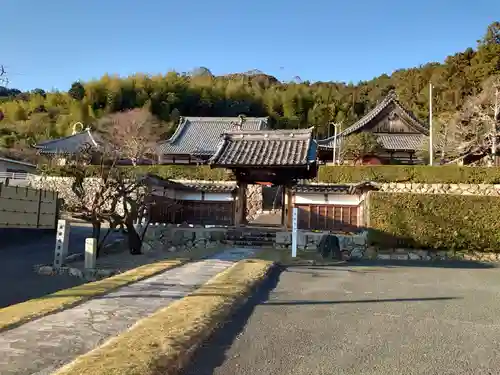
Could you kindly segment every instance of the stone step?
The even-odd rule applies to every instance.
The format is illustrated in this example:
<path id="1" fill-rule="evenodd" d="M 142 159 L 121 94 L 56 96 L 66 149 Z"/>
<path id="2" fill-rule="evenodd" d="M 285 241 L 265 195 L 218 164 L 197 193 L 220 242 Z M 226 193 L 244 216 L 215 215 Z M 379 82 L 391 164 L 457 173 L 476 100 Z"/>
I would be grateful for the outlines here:
<path id="1" fill-rule="evenodd" d="M 274 245 L 274 241 L 269 241 L 261 240 L 263 241 L 255 240 L 236 240 L 232 241 L 230 240 L 225 243 L 237 246 L 248 246 L 255 247 L 272 246 Z"/>
<path id="2" fill-rule="evenodd" d="M 273 236 L 273 238 L 269 237 L 251 236 L 243 236 L 245 237 L 240 237 L 228 238 L 228 240 L 235 241 L 258 241 L 273 242 L 274 244 L 275 240 Z"/>

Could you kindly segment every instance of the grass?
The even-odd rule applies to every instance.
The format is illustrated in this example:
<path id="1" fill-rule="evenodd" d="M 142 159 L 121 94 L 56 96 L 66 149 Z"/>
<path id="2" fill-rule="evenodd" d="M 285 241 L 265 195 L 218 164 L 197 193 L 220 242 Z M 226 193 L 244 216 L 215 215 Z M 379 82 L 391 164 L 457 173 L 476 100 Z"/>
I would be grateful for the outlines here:
<path id="1" fill-rule="evenodd" d="M 164 271 L 184 264 L 190 261 L 213 255 L 221 251 L 220 247 L 207 249 L 203 248 L 201 249 L 193 249 L 175 253 L 166 254 L 166 259 L 161 261 L 144 265 L 105 279 L 62 290 L 52 294 L 10 306 L 0 309 L 0 332 L 13 328 L 35 319 L 73 307 L 94 297 L 101 296 L 121 287 L 155 275 Z"/>
<path id="2" fill-rule="evenodd" d="M 177 373 L 187 362 L 196 348 L 212 333 L 215 328 L 225 321 L 236 306 L 247 298 L 257 283 L 265 279 L 274 262 L 262 260 L 243 260 L 219 274 L 193 293 L 156 312 L 152 316 L 142 319 L 128 331 L 110 340 L 102 346 L 78 358 L 54 373 L 57 375 L 153 375 Z"/>

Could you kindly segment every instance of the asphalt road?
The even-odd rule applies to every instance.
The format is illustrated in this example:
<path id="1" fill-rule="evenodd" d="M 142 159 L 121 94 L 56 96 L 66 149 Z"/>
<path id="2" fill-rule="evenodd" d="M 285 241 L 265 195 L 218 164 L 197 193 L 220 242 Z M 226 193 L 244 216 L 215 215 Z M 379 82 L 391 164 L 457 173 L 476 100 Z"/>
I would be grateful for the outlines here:
<path id="1" fill-rule="evenodd" d="M 402 266 L 332 267 L 295 267 L 282 272 L 274 289 L 269 293 L 255 297 L 254 303 L 244 307 L 197 352 L 193 361 L 184 374 L 251 375 L 255 374 L 292 375 L 330 374 L 395 375 L 500 374 L 500 268 L 464 268 L 460 265 L 441 267 L 409 263 Z"/>
<path id="2" fill-rule="evenodd" d="M 33 270 L 33 266 L 37 264 L 52 264 L 55 244 L 55 232 L 43 233 L 16 232 L 12 230 L 1 230 L 0 235 L 0 254 L 1 258 L 0 267 L 0 303 L 0 308 L 55 292 L 59 290 L 82 284 L 81 280 L 75 277 L 67 276 L 44 276 L 36 274 Z M 85 239 L 91 235 L 91 227 L 72 225 L 70 230 L 69 249 L 68 254 L 83 253 Z M 113 237 L 119 235 L 114 233 Z"/>

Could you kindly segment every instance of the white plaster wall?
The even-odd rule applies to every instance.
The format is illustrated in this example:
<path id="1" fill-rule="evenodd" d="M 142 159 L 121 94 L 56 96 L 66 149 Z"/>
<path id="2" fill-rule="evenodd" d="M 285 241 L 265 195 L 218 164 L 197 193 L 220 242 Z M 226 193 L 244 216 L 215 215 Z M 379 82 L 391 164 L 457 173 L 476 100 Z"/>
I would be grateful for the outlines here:
<path id="1" fill-rule="evenodd" d="M 326 199 L 324 193 L 296 193 L 295 198 L 295 204 L 318 204 L 325 205 L 323 204 L 339 205 L 343 205 L 356 206 L 360 204 L 362 200 L 359 195 L 328 194 Z"/>

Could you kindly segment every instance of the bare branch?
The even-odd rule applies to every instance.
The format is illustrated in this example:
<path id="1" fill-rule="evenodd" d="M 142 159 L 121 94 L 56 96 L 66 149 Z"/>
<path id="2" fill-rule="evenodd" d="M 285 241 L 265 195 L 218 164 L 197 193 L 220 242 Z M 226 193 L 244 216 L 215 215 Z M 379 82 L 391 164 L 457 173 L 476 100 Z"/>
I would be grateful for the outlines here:
<path id="1" fill-rule="evenodd" d="M 0 65 L 0 84 L 5 85 L 7 85 L 9 82 L 7 75 L 7 73 L 4 65 Z"/>
<path id="2" fill-rule="evenodd" d="M 499 118 L 499 96 L 498 91 L 500 87 L 500 77 L 494 76 L 483 82 L 483 89 L 481 93 L 473 97 L 469 98 L 454 121 L 453 132 L 458 145 L 459 152 L 462 156 L 467 154 L 474 155 L 479 155 L 487 153 L 491 156 L 490 165 L 493 165 L 496 154 L 498 150 L 498 144 L 497 140 L 500 135 L 498 126 Z"/>
<path id="3" fill-rule="evenodd" d="M 110 228 L 120 228 L 127 234 L 129 249 L 132 254 L 140 254 L 145 232 L 138 233 L 134 225 L 142 213 L 148 213 L 152 203 L 147 198 L 150 192 L 148 180 L 145 176 L 138 175 L 136 171 L 120 167 L 123 160 L 129 160 L 134 166 L 147 160 L 151 163 L 157 161 L 154 157 L 156 142 L 154 127 L 155 119 L 148 112 L 141 110 L 135 110 L 111 115 L 101 122 L 101 129 L 105 130 L 102 141 L 98 149 L 100 159 L 99 168 L 92 168 L 94 180 L 89 183 L 88 166 L 95 158 L 96 148 L 90 145 L 81 149 L 79 155 L 71 161 L 67 167 L 68 173 L 75 178 L 73 186 L 73 191 L 77 197 L 77 201 L 74 205 L 73 211 L 77 211 L 79 216 L 91 222 L 96 232 L 100 231 L 101 223 L 108 221 Z"/>
<path id="4" fill-rule="evenodd" d="M 101 121 L 100 127 L 105 129 L 108 146 L 123 159 L 130 161 L 134 166 L 140 163 L 145 163 L 149 164 L 157 162 L 156 151 L 156 145 L 159 140 L 157 135 L 158 122 L 154 116 L 146 110 L 142 109 L 136 109 L 129 111 L 116 113 L 109 116 Z"/>

